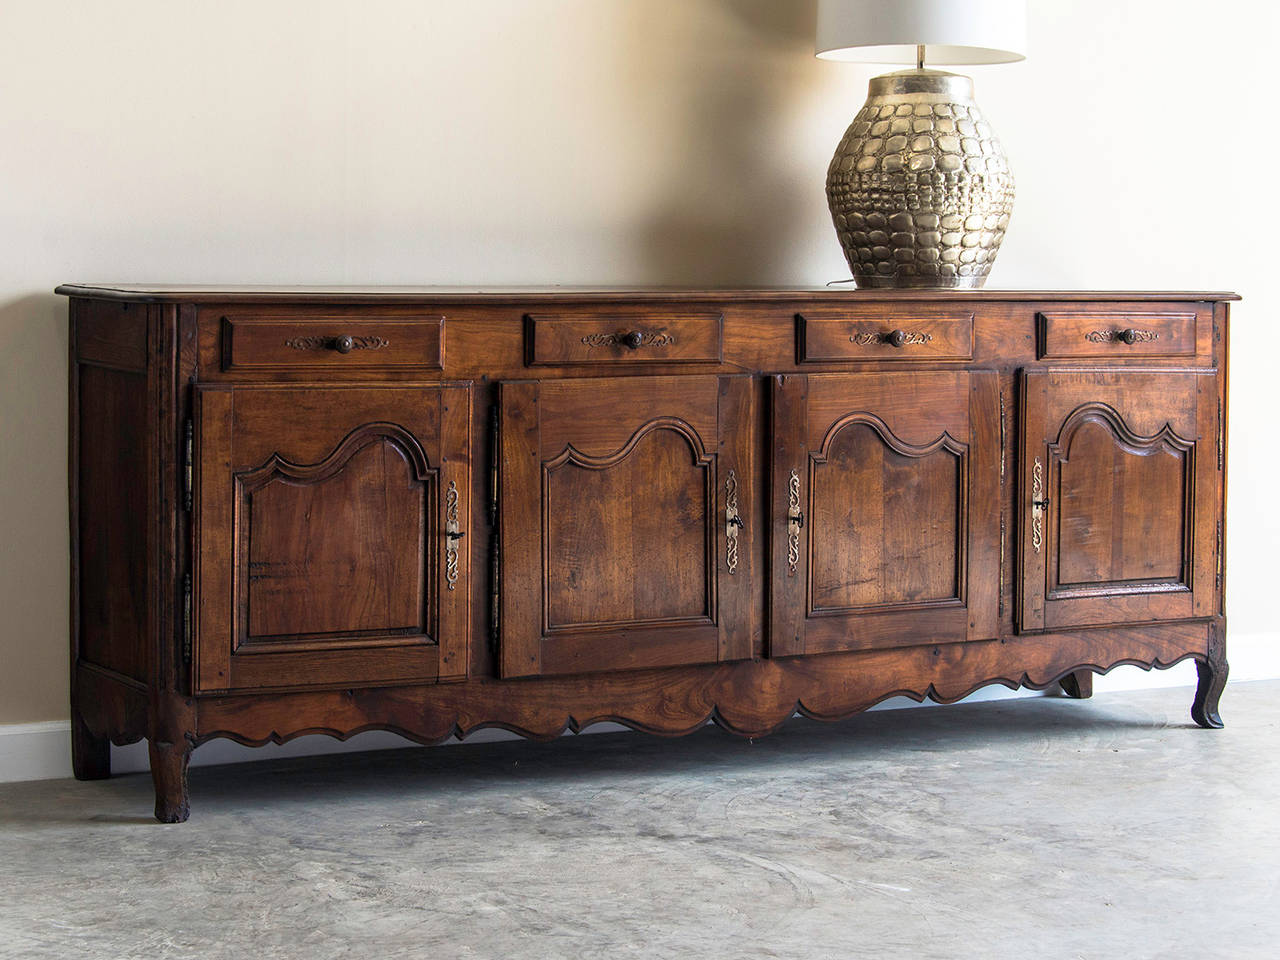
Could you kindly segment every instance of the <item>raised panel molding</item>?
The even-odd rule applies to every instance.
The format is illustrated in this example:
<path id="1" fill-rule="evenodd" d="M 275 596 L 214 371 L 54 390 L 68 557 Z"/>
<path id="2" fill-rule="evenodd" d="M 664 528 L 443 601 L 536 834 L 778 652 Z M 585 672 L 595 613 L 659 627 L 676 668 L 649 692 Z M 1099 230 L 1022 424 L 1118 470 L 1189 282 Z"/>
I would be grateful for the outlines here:
<path id="1" fill-rule="evenodd" d="M 1213 491 L 1222 489 L 1215 458 L 1200 450 L 1212 438 L 1217 410 L 1213 370 L 1143 368 L 1078 370 L 1057 367 L 1023 373 L 1023 446 L 1019 502 L 1022 521 L 1021 579 L 1018 594 L 1020 632 L 1209 617 L 1215 592 L 1216 522 Z"/>
<path id="2" fill-rule="evenodd" d="M 308 464 L 295 463 L 275 452 L 262 466 L 253 470 L 237 473 L 237 480 L 246 492 L 251 492 L 278 475 L 303 483 L 315 483 L 322 482 L 340 471 L 355 453 L 372 443 L 385 439 L 391 441 L 403 451 L 414 470 L 414 478 L 420 482 L 436 474 L 429 464 L 425 453 L 415 437 L 403 427 L 394 423 L 370 423 L 359 426 L 344 437 L 330 454 L 318 463 Z"/>
<path id="3" fill-rule="evenodd" d="M 833 451 L 842 436 L 848 441 L 850 427 L 865 427 L 892 453 L 911 460 L 925 461 L 939 454 L 953 458 L 955 475 L 953 484 L 954 504 L 951 520 L 954 526 L 950 543 L 945 545 L 952 554 L 953 587 L 946 596 L 888 599 L 858 604 L 822 604 L 816 595 L 822 566 L 815 559 L 817 552 L 812 535 L 809 540 L 809 582 L 807 592 L 807 609 L 810 616 L 848 614 L 866 611 L 909 610 L 932 606 L 962 604 L 965 598 L 966 545 L 968 538 L 968 446 L 944 431 L 933 441 L 924 445 L 913 444 L 898 437 L 881 418 L 870 412 L 860 411 L 841 417 L 829 428 L 818 451 L 810 454 L 809 493 L 815 522 L 821 530 L 831 531 L 835 525 L 821 523 L 820 506 L 825 501 L 820 492 Z M 871 565 L 889 565 L 887 531 L 879 539 L 873 538 L 876 555 L 853 564 L 848 572 L 855 576 L 865 575 Z M 852 502 L 848 504 L 854 516 L 867 514 L 876 506 L 883 507 L 883 500 L 879 504 Z M 932 498 L 923 498 L 916 509 L 923 514 L 938 505 Z M 867 469 L 871 465 L 859 463 L 850 468 L 856 471 Z M 884 498 L 896 497 L 896 491 L 887 491 Z"/>
<path id="4" fill-rule="evenodd" d="M 657 417 L 644 422 L 618 450 L 603 456 L 586 455 L 570 444 L 543 466 L 543 542 L 544 546 L 543 629 L 548 635 L 558 630 L 614 630 L 628 626 L 716 622 L 714 459 L 693 427 L 679 417 Z M 652 446 L 668 433 L 677 436 L 687 448 L 689 468 L 698 476 L 701 522 L 695 527 L 680 523 L 691 504 L 662 496 L 679 492 L 665 488 L 675 480 L 674 469 L 655 470 L 635 461 L 643 454 L 641 445 Z M 654 608 L 650 615 L 576 620 L 555 616 L 555 598 L 586 593 L 585 602 L 602 601 L 601 593 L 620 593 L 644 593 Z M 679 537 L 691 541 L 690 532 L 701 532 L 702 590 L 701 609 L 696 612 L 669 609 L 654 616 L 684 589 L 690 572 L 682 563 L 658 564 L 658 560 Z M 624 490 L 567 491 L 563 502 L 557 502 L 555 489 L 567 470 L 577 469 L 599 474 L 630 464 L 637 475 L 621 481 Z M 601 555 L 592 583 L 583 583 L 581 567 L 562 555 L 570 551 L 564 536 L 584 527 Z M 608 555 L 608 548 L 629 547 L 643 556 L 645 563 L 631 562 L 632 578 L 616 583 L 617 557 Z M 611 525 L 606 493 L 629 497 L 632 514 Z M 646 479 L 650 485 L 637 499 L 634 488 Z M 638 580 L 645 575 L 655 581 L 647 591 Z M 584 523 L 583 512 L 600 524 Z M 611 542 L 609 532 L 627 543 Z M 567 577 L 556 577 L 563 567 Z"/>
<path id="5" fill-rule="evenodd" d="M 999 565 L 1000 464 L 998 379 L 992 371 L 928 371 L 780 376 L 773 388 L 774 564 L 787 575 L 772 578 L 770 651 L 776 657 L 907 646 L 914 642 L 960 642 L 995 636 L 998 629 L 998 584 L 986 575 L 974 582 L 970 569 L 976 556 L 985 569 Z M 888 509 L 883 528 L 866 537 L 857 536 L 858 520 Z M 796 509 L 783 500 L 793 463 L 803 472 Z M 841 453 L 842 443 L 861 437 L 857 455 Z"/>
<path id="6" fill-rule="evenodd" d="M 1046 597 L 1050 600 L 1103 593 L 1187 591 L 1189 587 L 1192 518 L 1193 461 L 1195 441 L 1180 437 L 1167 422 L 1156 435 L 1146 436 L 1133 432 L 1120 413 L 1107 403 L 1092 402 L 1080 405 L 1066 418 L 1055 441 L 1047 447 L 1054 495 L 1050 504 L 1049 524 L 1054 536 L 1049 561 L 1049 581 Z M 1099 425 L 1108 432 L 1117 449 L 1126 456 L 1149 458 L 1166 452 L 1177 459 L 1179 498 L 1182 507 L 1179 518 L 1177 569 L 1172 576 L 1101 579 L 1068 581 L 1061 578 L 1065 537 L 1063 512 L 1067 493 L 1064 468 L 1072 464 L 1072 450 L 1083 430 L 1090 425 Z M 1116 523 L 1115 510 L 1123 511 L 1119 523 L 1146 516 L 1142 509 L 1151 505 L 1157 491 L 1148 488 L 1135 490 L 1123 481 L 1129 472 L 1120 467 L 1115 469 L 1107 491 L 1114 514 L 1107 519 L 1113 527 Z M 1158 531 L 1140 531 L 1146 535 L 1140 545 L 1124 548 L 1121 558 L 1126 562 L 1151 562 L 1153 533 L 1163 534 L 1167 531 L 1162 524 Z M 1139 502 L 1131 505 L 1129 494 L 1139 493 Z M 1118 535 L 1113 528 L 1112 540 Z"/>
<path id="7" fill-rule="evenodd" d="M 752 550 L 754 407 L 748 377 L 685 376 L 505 382 L 500 386 L 500 653 L 502 677 L 577 674 L 714 662 L 751 656 L 755 645 L 755 563 Z M 734 538 L 727 537 L 730 495 L 738 502 Z"/>
<path id="8" fill-rule="evenodd" d="M 1182 452 L 1188 452 L 1194 449 L 1195 441 L 1181 437 L 1167 422 L 1156 435 L 1146 436 L 1137 433 L 1131 429 L 1121 414 L 1108 404 L 1099 402 L 1088 402 L 1074 409 L 1064 421 L 1057 438 L 1051 446 L 1053 452 L 1060 455 L 1062 451 L 1069 450 L 1071 440 L 1080 427 L 1088 422 L 1099 422 L 1107 426 L 1121 443 L 1132 453 L 1144 455 L 1156 447 L 1163 445 Z"/>
<path id="9" fill-rule="evenodd" d="M 195 393 L 192 610 L 192 689 L 197 695 L 335 684 L 362 685 L 450 680 L 467 675 L 470 557 L 458 556 L 455 591 L 447 590 L 445 511 L 440 492 L 449 482 L 465 492 L 471 475 L 469 387 L 455 384 L 339 385 L 218 385 L 199 385 Z M 459 531 L 471 528 L 470 519 L 459 510 Z"/>
<path id="10" fill-rule="evenodd" d="M 925 457 L 940 449 L 944 449 L 956 455 L 962 455 L 968 451 L 968 444 L 960 442 L 945 431 L 928 444 L 920 445 L 912 444 L 898 437 L 881 418 L 870 412 L 860 411 L 843 416 L 831 426 L 823 439 L 819 452 L 810 456 L 814 462 L 826 462 L 838 434 L 848 426 L 855 424 L 864 424 L 876 432 L 884 444 L 896 453 L 906 457 L 919 458 Z"/>
<path id="11" fill-rule="evenodd" d="M 415 437 L 398 423 L 369 423 L 352 430 L 326 458 L 314 464 L 298 464 L 275 453 L 260 468 L 235 474 L 236 562 L 234 593 L 239 614 L 234 651 L 243 654 L 335 647 L 361 647 L 402 643 L 412 635 L 433 643 L 435 614 L 432 590 L 434 552 L 425 547 L 435 539 L 438 474 Z M 283 482 L 299 498 L 305 490 L 321 496 L 323 486 L 344 476 L 357 458 L 368 458 L 376 445 L 390 448 L 401 466 L 392 465 L 373 504 L 361 501 L 354 491 L 330 506 L 326 516 L 314 517 L 315 501 L 297 505 L 282 521 L 288 529 L 275 528 L 273 514 L 262 501 Z M 353 522 L 372 519 L 370 509 L 410 508 L 410 502 L 392 503 L 391 474 L 404 467 L 415 492 L 414 513 L 382 517 L 381 529 L 363 530 L 365 543 L 353 541 Z M 266 561 L 258 558 L 259 540 L 271 532 L 286 539 L 273 547 L 287 555 L 270 563 L 281 571 L 274 579 Z M 346 552 L 327 565 L 341 564 L 328 584 L 308 582 L 325 579 L 323 568 L 308 576 L 311 567 L 325 567 L 324 552 L 335 549 Z M 312 628 L 284 629 L 288 623 L 301 624 L 322 619 L 327 614 L 335 621 Z M 285 581 L 260 598 L 261 583 L 275 579 Z M 406 578 L 413 575 L 411 609 L 405 609 Z M 377 606 L 385 619 L 398 611 L 401 622 L 376 623 Z M 302 548 L 304 562 L 288 555 Z M 355 565 L 362 562 L 377 569 L 358 570 Z M 291 542 L 298 533 L 306 539 L 301 545 Z M 303 592 L 290 603 L 289 593 Z"/>
<path id="12" fill-rule="evenodd" d="M 690 446 L 694 459 L 694 466 L 705 467 L 711 463 L 711 458 L 706 452 L 701 439 L 693 428 L 685 421 L 676 417 L 657 417 L 644 422 L 631 436 L 624 445 L 613 453 L 602 456 L 592 456 L 581 452 L 572 444 L 566 444 L 561 453 L 545 464 L 544 471 L 549 472 L 567 463 L 571 463 L 588 469 L 601 470 L 614 466 L 630 456 L 640 441 L 655 430 L 670 430 L 682 436 Z"/>

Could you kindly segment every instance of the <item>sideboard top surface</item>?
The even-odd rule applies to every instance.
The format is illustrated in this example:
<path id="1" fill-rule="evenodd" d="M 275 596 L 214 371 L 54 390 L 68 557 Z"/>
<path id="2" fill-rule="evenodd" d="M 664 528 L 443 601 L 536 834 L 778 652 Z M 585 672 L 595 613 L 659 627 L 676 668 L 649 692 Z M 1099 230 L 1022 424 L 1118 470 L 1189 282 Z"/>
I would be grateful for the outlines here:
<path id="1" fill-rule="evenodd" d="M 54 293 L 79 298 L 158 303 L 244 302 L 405 303 L 508 303 L 585 301 L 594 303 L 647 301 L 718 302 L 737 300 L 756 302 L 785 301 L 816 298 L 852 302 L 934 301 L 1079 302 L 1101 301 L 1152 302 L 1228 301 L 1241 299 L 1233 292 L 1173 291 L 922 290 L 861 290 L 850 287 L 762 287 L 718 288 L 539 286 L 519 287 L 415 286 L 409 285 L 363 286 L 214 285 L 150 284 L 63 284 Z"/>

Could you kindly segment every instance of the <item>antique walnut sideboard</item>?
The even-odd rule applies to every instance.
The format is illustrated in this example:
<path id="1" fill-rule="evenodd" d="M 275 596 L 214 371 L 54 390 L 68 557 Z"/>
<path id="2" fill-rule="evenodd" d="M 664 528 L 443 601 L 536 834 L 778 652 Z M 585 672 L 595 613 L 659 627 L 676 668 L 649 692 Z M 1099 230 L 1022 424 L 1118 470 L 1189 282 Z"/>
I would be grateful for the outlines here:
<path id="1" fill-rule="evenodd" d="M 1089 694 L 1092 674 L 1124 663 L 1159 668 L 1193 657 L 1200 673 L 1192 717 L 1214 728 L 1226 673 L 1223 607 L 1228 293 L 672 291 L 201 288 L 62 286 L 70 300 L 71 688 L 74 770 L 82 780 L 109 776 L 109 746 L 148 738 L 159 820 L 186 819 L 189 751 L 216 736 L 251 744 L 386 728 L 426 744 L 492 725 L 543 739 L 605 719 L 672 736 L 713 721 L 742 735 L 764 735 L 798 711 L 823 720 L 846 717 L 894 694 L 952 702 L 989 683 Z"/>

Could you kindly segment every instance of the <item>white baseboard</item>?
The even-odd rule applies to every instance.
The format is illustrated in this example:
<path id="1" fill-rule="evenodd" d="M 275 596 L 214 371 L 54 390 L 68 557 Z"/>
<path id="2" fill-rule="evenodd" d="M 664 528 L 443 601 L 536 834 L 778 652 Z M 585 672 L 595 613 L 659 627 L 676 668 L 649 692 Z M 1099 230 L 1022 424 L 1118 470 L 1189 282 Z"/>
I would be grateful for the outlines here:
<path id="1" fill-rule="evenodd" d="M 0 783 L 71 777 L 69 721 L 51 721 L 34 723 L 0 724 Z M 279 745 L 251 748 L 220 739 L 201 746 L 192 755 L 192 765 L 212 765 L 288 757 L 409 747 L 410 742 L 386 731 L 369 731 L 344 742 L 323 736 L 308 736 Z M 1227 643 L 1232 682 L 1280 679 L 1280 633 L 1229 635 Z M 1185 661 L 1168 670 L 1145 671 L 1135 667 L 1122 667 L 1094 680 L 1095 694 L 1165 687 L 1194 686 L 1197 676 L 1193 662 Z M 146 742 L 111 748 L 112 773 L 134 773 L 148 770 Z M 1042 695 L 1030 690 L 1011 691 L 999 685 L 976 691 L 966 702 L 1017 698 Z M 518 735 L 500 730 L 482 730 L 467 739 L 467 743 L 518 739 Z M 908 698 L 895 698 L 879 705 L 874 709 L 894 709 L 919 706 Z M 627 729 L 617 724 L 601 723 L 584 732 L 614 732 Z"/>
<path id="2" fill-rule="evenodd" d="M 69 777 L 71 773 L 69 720 L 0 725 L 0 782 L 11 782 Z"/>

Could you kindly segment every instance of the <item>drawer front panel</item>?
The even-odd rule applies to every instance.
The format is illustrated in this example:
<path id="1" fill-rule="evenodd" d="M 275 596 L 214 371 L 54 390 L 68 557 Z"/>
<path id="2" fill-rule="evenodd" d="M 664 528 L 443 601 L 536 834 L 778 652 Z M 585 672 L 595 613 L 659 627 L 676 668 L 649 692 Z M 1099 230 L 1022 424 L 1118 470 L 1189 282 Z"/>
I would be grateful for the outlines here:
<path id="1" fill-rule="evenodd" d="M 1156 312 L 1113 310 L 1067 310 L 1046 310 L 1038 314 L 1040 333 L 1040 357 L 1045 358 L 1124 359 L 1134 357 L 1193 357 L 1197 350 L 1195 312 Z"/>
<path id="2" fill-rule="evenodd" d="M 802 313 L 797 317 L 798 359 L 800 363 L 861 361 L 968 360 L 973 358 L 974 315 L 967 311 L 940 312 L 935 309 L 905 310 L 889 312 L 881 308 Z"/>
<path id="3" fill-rule="evenodd" d="M 595 312 L 588 314 L 537 314 L 526 317 L 526 350 L 528 366 L 599 364 L 689 363 L 693 362 L 720 363 L 722 356 L 722 315 L 718 312 L 655 311 L 631 312 L 620 310 L 616 312 Z"/>
<path id="4" fill-rule="evenodd" d="M 441 370 L 443 366 L 443 316 L 393 317 L 371 319 L 337 315 L 306 317 L 241 315 L 220 317 L 222 356 L 221 366 L 224 371 L 253 371 L 331 369 L 335 371 L 352 368 L 380 370 L 406 368 Z"/>

